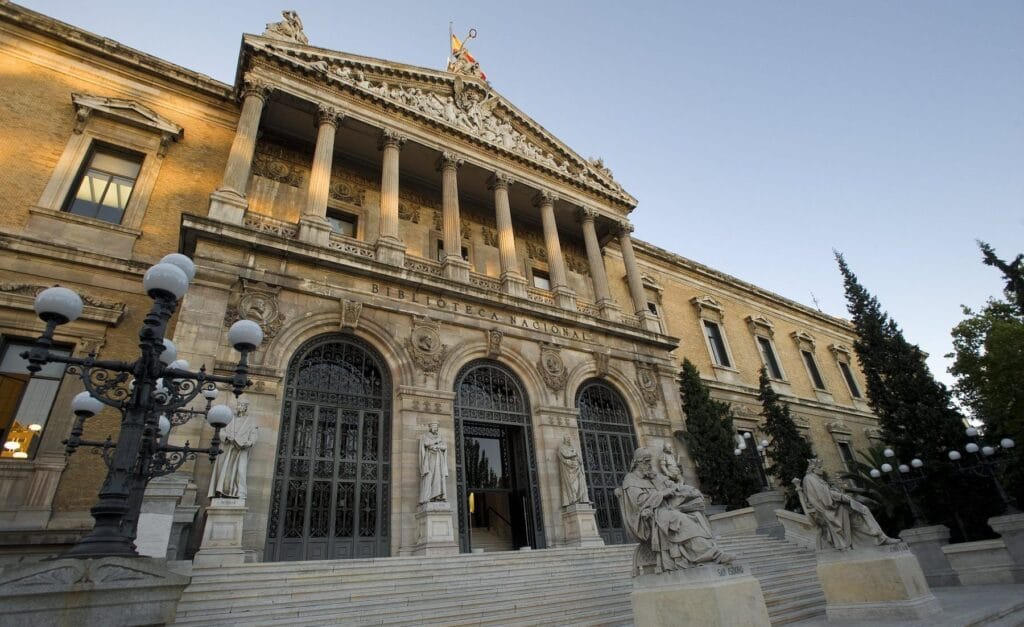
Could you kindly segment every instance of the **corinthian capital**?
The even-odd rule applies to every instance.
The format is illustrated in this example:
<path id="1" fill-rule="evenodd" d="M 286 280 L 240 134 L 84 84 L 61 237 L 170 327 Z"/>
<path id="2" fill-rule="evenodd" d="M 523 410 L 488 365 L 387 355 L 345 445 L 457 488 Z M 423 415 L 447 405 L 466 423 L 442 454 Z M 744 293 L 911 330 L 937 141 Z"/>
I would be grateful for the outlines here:
<path id="1" fill-rule="evenodd" d="M 499 189 L 503 189 L 507 190 L 515 181 L 510 175 L 504 172 L 495 171 L 488 181 L 488 189 L 494 190 Z"/>
<path id="2" fill-rule="evenodd" d="M 330 124 L 336 126 L 344 119 L 345 115 L 342 110 L 334 106 L 325 104 L 319 104 L 317 114 L 317 125 Z"/>
<path id="3" fill-rule="evenodd" d="M 400 150 L 407 140 L 407 138 L 396 131 L 385 127 L 381 132 L 377 148 L 382 149 L 388 146 L 394 146 Z"/>
<path id="4" fill-rule="evenodd" d="M 577 221 L 581 223 L 588 222 L 593 222 L 601 215 L 595 210 L 588 207 L 581 207 L 577 213 Z"/>
<path id="5" fill-rule="evenodd" d="M 250 72 L 245 75 L 243 79 L 243 84 L 241 92 L 243 100 L 250 96 L 254 96 L 259 97 L 265 103 L 274 88 L 270 82 L 263 78 L 257 76 Z"/>
<path id="6" fill-rule="evenodd" d="M 464 164 L 464 159 L 459 155 L 453 152 L 444 151 L 436 164 L 437 171 L 443 170 L 447 168 L 456 169 L 460 167 Z"/>
<path id="7" fill-rule="evenodd" d="M 616 223 L 615 228 L 615 233 L 620 237 L 628 237 L 634 230 L 634 225 L 624 220 Z"/>
<path id="8" fill-rule="evenodd" d="M 556 194 L 546 190 L 540 190 L 533 198 L 533 202 L 534 206 L 539 207 L 546 205 L 554 205 L 561 198 Z"/>

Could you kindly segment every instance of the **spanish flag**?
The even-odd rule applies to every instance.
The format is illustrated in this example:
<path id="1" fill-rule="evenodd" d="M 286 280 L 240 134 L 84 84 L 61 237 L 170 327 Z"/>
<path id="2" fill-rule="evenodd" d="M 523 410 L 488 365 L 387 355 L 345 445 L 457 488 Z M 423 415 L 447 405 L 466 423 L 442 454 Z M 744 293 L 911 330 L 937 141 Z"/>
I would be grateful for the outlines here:
<path id="1" fill-rule="evenodd" d="M 468 50 L 464 48 L 463 42 L 455 35 L 451 33 L 451 49 L 453 56 L 461 53 L 461 54 L 465 60 L 472 64 L 476 64 L 478 63 Z M 486 81 L 486 75 L 481 69 L 479 72 L 480 78 Z"/>

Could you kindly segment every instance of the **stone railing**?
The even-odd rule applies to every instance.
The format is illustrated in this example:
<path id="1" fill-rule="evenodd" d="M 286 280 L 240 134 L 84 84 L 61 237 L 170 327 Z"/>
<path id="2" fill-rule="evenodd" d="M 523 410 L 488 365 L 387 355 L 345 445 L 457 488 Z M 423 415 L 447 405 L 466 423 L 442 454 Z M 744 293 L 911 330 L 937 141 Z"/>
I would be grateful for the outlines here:
<path id="1" fill-rule="evenodd" d="M 243 221 L 243 225 L 261 233 L 274 235 L 288 239 L 296 239 L 298 232 L 298 228 L 296 224 L 277 219 L 264 215 L 255 213 L 247 212 Z"/>
<path id="2" fill-rule="evenodd" d="M 404 267 L 408 270 L 436 276 L 442 276 L 442 264 L 428 259 L 405 256 Z"/>
<path id="3" fill-rule="evenodd" d="M 469 283 L 474 286 L 492 292 L 501 292 L 501 283 L 499 279 L 476 273 L 470 272 Z"/>
<path id="4" fill-rule="evenodd" d="M 375 255 L 374 248 L 368 243 L 345 236 L 332 233 L 329 240 L 328 245 L 330 249 L 335 250 L 369 259 L 374 259 Z"/>
<path id="5" fill-rule="evenodd" d="M 585 315 L 596 317 L 600 317 L 600 309 L 595 304 L 587 302 L 577 298 L 576 303 L 577 311 Z"/>
<path id="6" fill-rule="evenodd" d="M 555 306 L 555 298 L 546 290 L 530 287 L 527 288 L 527 294 L 530 301 Z"/>
<path id="7" fill-rule="evenodd" d="M 638 316 L 622 313 L 620 317 L 621 323 L 626 326 L 639 329 L 643 329 L 644 328 L 641 320 Z"/>

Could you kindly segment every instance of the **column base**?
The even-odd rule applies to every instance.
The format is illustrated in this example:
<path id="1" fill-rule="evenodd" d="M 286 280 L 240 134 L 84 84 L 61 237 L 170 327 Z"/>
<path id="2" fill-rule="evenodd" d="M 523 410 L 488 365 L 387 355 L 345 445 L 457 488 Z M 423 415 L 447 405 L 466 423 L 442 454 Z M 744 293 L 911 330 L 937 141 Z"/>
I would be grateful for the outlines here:
<path id="1" fill-rule="evenodd" d="M 662 333 L 662 330 L 660 322 L 654 314 L 647 310 L 636 313 L 637 317 L 639 318 L 643 329 L 656 333 Z"/>
<path id="2" fill-rule="evenodd" d="M 840 551 L 829 548 L 818 552 L 817 574 L 827 601 L 826 612 L 828 620 L 853 620 L 868 621 L 891 620 L 916 620 L 941 612 L 943 608 L 931 592 L 917 559 L 905 543 L 875 547 Z"/>
<path id="3" fill-rule="evenodd" d="M 469 283 L 470 263 L 458 256 L 446 256 L 442 262 L 443 276 L 447 279 L 463 283 Z"/>
<path id="4" fill-rule="evenodd" d="M 941 547 L 948 544 L 950 533 L 948 528 L 942 525 L 931 525 L 906 529 L 900 532 L 899 537 L 906 542 L 917 559 L 930 587 L 944 587 L 961 585 L 958 575 L 952 568 L 946 555 L 942 552 Z"/>
<path id="5" fill-rule="evenodd" d="M 452 510 L 450 502 L 430 502 L 418 505 L 415 516 L 417 527 L 417 541 L 412 550 L 413 555 L 433 556 L 438 555 L 453 555 L 459 553 L 459 548 L 455 540 Z"/>
<path id="6" fill-rule="evenodd" d="M 301 218 L 299 222 L 299 228 L 298 239 L 303 242 L 322 247 L 327 247 L 329 243 L 331 230 L 330 224 L 324 218 L 306 216 Z"/>
<path id="7" fill-rule="evenodd" d="M 576 300 L 576 295 L 574 290 L 567 286 L 555 286 L 553 289 L 556 305 L 560 308 L 570 311 L 577 311 Z"/>
<path id="8" fill-rule="evenodd" d="M 565 546 L 572 547 L 593 547 L 604 546 L 604 542 L 599 534 L 596 522 L 596 512 L 589 503 L 579 503 L 562 508 L 562 520 L 565 533 Z"/>
<path id="9" fill-rule="evenodd" d="M 208 217 L 224 222 L 241 225 L 248 206 L 248 201 L 246 197 L 234 190 L 226 188 L 222 188 L 211 193 Z"/>
<path id="10" fill-rule="evenodd" d="M 744 565 L 723 565 L 711 564 L 683 570 L 637 576 L 633 580 L 633 590 L 630 597 L 634 616 L 634 624 L 638 627 L 657 627 L 680 624 L 681 617 L 685 617 L 686 624 L 714 627 L 731 627 L 739 625 L 755 627 L 769 627 L 770 620 L 760 585 Z"/>
<path id="11" fill-rule="evenodd" d="M 219 566 L 241 564 L 245 562 L 245 552 L 242 547 L 242 537 L 244 517 L 247 512 L 244 499 L 214 498 L 206 511 L 206 521 L 201 545 L 193 560 L 195 566 L 215 567 Z"/>
<path id="12" fill-rule="evenodd" d="M 621 321 L 621 308 L 611 299 L 601 299 L 596 304 L 600 312 L 601 317 L 611 322 L 617 322 Z"/>
<path id="13" fill-rule="evenodd" d="M 375 258 L 379 262 L 398 267 L 404 267 L 406 248 L 405 243 L 394 237 L 380 237 L 377 241 L 375 247 Z"/>
<path id="14" fill-rule="evenodd" d="M 509 295 L 521 298 L 527 298 L 527 293 L 526 288 L 527 284 L 526 280 L 516 272 L 504 272 L 501 276 L 502 290 Z"/>

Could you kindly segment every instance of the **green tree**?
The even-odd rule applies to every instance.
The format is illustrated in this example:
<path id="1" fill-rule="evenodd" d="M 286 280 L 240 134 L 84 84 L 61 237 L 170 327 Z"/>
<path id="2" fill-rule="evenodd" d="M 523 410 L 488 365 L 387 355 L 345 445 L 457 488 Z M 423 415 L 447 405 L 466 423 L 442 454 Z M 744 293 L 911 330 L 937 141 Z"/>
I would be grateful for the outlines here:
<path id="1" fill-rule="evenodd" d="M 686 440 L 691 455 L 695 462 L 702 490 L 713 502 L 726 505 L 729 510 L 745 507 L 747 497 L 758 490 L 758 481 L 742 464 L 733 453 L 735 445 L 733 420 L 729 405 L 711 398 L 709 389 L 700 377 L 698 369 L 688 360 L 684 360 L 679 379 L 679 385 L 683 409 L 686 415 Z"/>
<path id="2" fill-rule="evenodd" d="M 1015 304 L 1018 314 L 1024 316 L 1024 254 L 1018 254 L 1014 260 L 1010 262 L 1004 261 L 997 256 L 994 249 L 986 242 L 978 241 L 978 246 L 982 252 L 984 264 L 997 268 L 1003 273 L 1006 284 L 1004 291 L 1008 299 Z"/>
<path id="3" fill-rule="evenodd" d="M 885 476 L 876 478 L 871 476 L 871 470 L 881 468 L 883 464 L 891 461 L 884 457 L 884 445 L 874 445 L 866 452 L 858 452 L 859 459 L 855 459 L 853 468 L 840 476 L 849 483 L 849 492 L 857 495 L 858 499 L 869 506 L 878 522 L 890 537 L 898 537 L 899 532 L 912 525 L 912 517 L 904 495 L 900 489 L 888 481 Z"/>
<path id="4" fill-rule="evenodd" d="M 791 482 L 793 478 L 803 478 L 807 470 L 808 460 L 814 457 L 814 452 L 809 442 L 801 436 L 791 415 L 789 405 L 783 402 L 771 386 L 766 369 L 761 367 L 759 384 L 759 398 L 763 406 L 762 414 L 765 418 L 764 432 L 770 437 L 768 448 L 772 461 L 767 471 L 783 485 L 787 497 L 786 508 L 795 511 L 800 510 L 799 499 Z"/>

